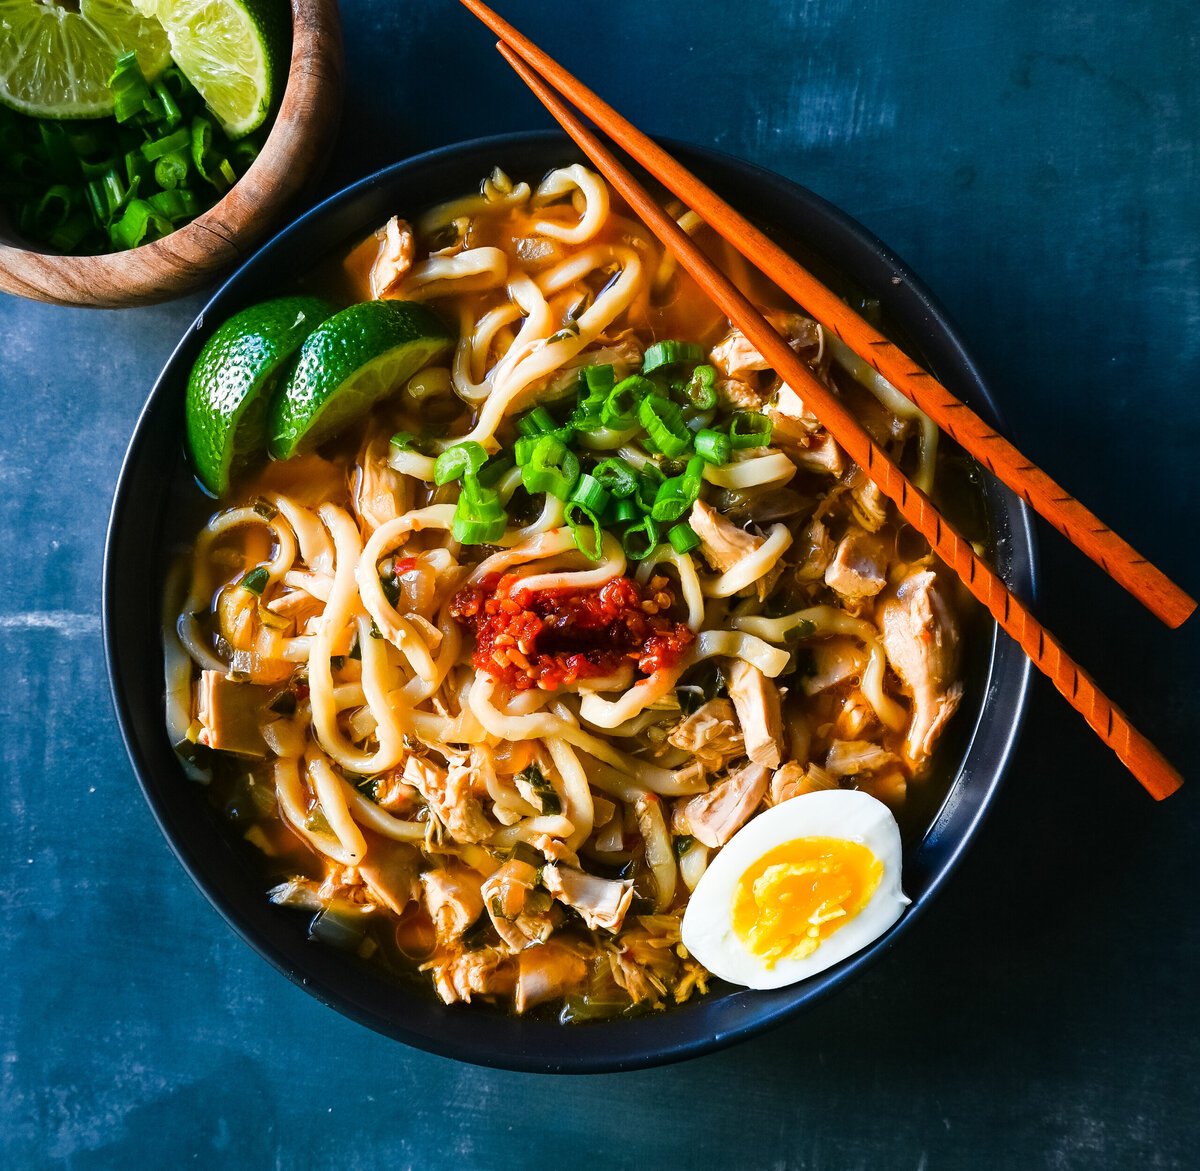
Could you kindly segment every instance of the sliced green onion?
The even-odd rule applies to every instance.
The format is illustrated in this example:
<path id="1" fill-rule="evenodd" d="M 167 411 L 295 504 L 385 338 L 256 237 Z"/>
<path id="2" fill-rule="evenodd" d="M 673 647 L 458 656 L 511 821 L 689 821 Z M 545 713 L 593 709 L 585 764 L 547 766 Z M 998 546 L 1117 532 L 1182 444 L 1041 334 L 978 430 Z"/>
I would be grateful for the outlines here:
<path id="1" fill-rule="evenodd" d="M 569 502 L 565 511 L 565 518 L 571 530 L 577 548 L 590 560 L 597 561 L 601 559 L 602 551 L 602 531 L 599 517 L 580 502 Z"/>
<path id="2" fill-rule="evenodd" d="M 94 229 L 93 221 L 88 211 L 80 210 L 71 214 L 65 222 L 51 232 L 48 237 L 48 243 L 57 250 L 66 253 L 74 252 Z"/>
<path id="3" fill-rule="evenodd" d="M 169 189 L 151 195 L 146 199 L 156 211 L 165 216 L 173 223 L 191 220 L 199 213 L 200 208 L 198 199 L 189 189 L 173 190 Z"/>
<path id="4" fill-rule="evenodd" d="M 758 412 L 739 411 L 734 414 L 730 422 L 729 435 L 732 448 L 736 450 L 766 446 L 771 442 L 772 426 L 770 419 Z"/>
<path id="5" fill-rule="evenodd" d="M 644 513 L 649 513 L 654 503 L 658 489 L 665 478 L 662 472 L 654 464 L 647 464 L 638 474 L 638 487 L 633 497 Z"/>
<path id="6" fill-rule="evenodd" d="M 634 495 L 638 487 L 638 473 L 626 460 L 616 457 L 607 457 L 595 467 L 593 474 L 597 481 L 614 497 L 623 499 Z"/>
<path id="7" fill-rule="evenodd" d="M 221 177 L 228 188 L 237 182 L 237 175 L 229 159 L 227 158 L 221 160 L 218 169 Z"/>
<path id="8" fill-rule="evenodd" d="M 49 188 L 38 203 L 34 215 L 35 232 L 39 235 L 46 235 L 56 231 L 64 225 L 70 215 L 75 202 L 75 195 L 71 188 L 60 184 Z"/>
<path id="9" fill-rule="evenodd" d="M 498 454 L 488 459 L 478 474 L 479 483 L 485 487 L 494 488 L 507 471 L 514 467 L 514 460 L 508 455 Z"/>
<path id="10" fill-rule="evenodd" d="M 452 535 L 454 540 L 465 545 L 490 544 L 502 537 L 507 526 L 507 517 L 496 490 L 481 485 L 469 474 L 463 481 L 452 524 Z"/>
<path id="11" fill-rule="evenodd" d="M 577 456 L 560 440 L 553 435 L 544 434 L 534 438 L 527 438 L 519 442 L 533 443 L 525 454 L 525 461 L 522 467 L 522 483 L 528 493 L 547 493 L 560 500 L 566 501 L 571 498 L 573 489 L 580 475 L 580 464 Z"/>
<path id="12" fill-rule="evenodd" d="M 645 516 L 637 523 L 630 525 L 622 535 L 622 546 L 628 560 L 640 560 L 652 553 L 659 543 L 659 533 L 657 523 L 649 516 Z"/>
<path id="13" fill-rule="evenodd" d="M 168 126 L 177 125 L 184 117 L 168 86 L 161 79 L 156 81 L 153 88 L 163 113 L 163 119 Z"/>
<path id="14" fill-rule="evenodd" d="M 673 549 L 680 554 L 686 554 L 700 545 L 700 539 L 693 528 L 687 522 L 681 522 L 669 529 L 667 535 L 669 541 Z"/>
<path id="15" fill-rule="evenodd" d="M 532 437 L 557 432 L 558 426 L 546 407 L 538 406 L 517 421 L 517 426 L 522 435 Z"/>
<path id="16" fill-rule="evenodd" d="M 114 96 L 114 116 L 118 122 L 123 123 L 143 112 L 152 100 L 152 94 L 138 65 L 136 53 L 130 52 L 118 57 L 113 74 L 109 77 L 108 86 Z"/>
<path id="17" fill-rule="evenodd" d="M 475 477 L 488 459 L 486 451 L 478 442 L 469 441 L 453 446 L 438 456 L 434 468 L 435 483 L 440 486 L 465 476 Z"/>
<path id="18" fill-rule="evenodd" d="M 188 157 L 182 150 L 164 156 L 155 161 L 153 173 L 155 182 L 165 191 L 172 191 L 182 188 L 186 184 L 190 167 Z M 196 212 L 192 215 L 198 214 L 198 203 Z"/>
<path id="19" fill-rule="evenodd" d="M 729 462 L 732 451 L 732 443 L 729 436 L 722 432 L 710 429 L 702 429 L 696 434 L 694 444 L 696 454 L 709 463 L 715 465 L 722 465 Z"/>
<path id="20" fill-rule="evenodd" d="M 182 129 L 163 137 L 143 144 L 140 149 L 145 158 L 152 162 L 166 155 L 180 151 L 189 145 L 190 136 L 188 131 Z"/>
<path id="21" fill-rule="evenodd" d="M 201 177 L 211 185 L 216 185 L 218 181 L 217 177 L 220 160 L 213 152 L 213 127 L 209 119 L 201 116 L 193 119 L 190 130 L 191 151 L 193 164 Z"/>
<path id="22" fill-rule="evenodd" d="M 669 457 L 680 455 L 688 449 L 692 438 L 680 409 L 677 405 L 656 394 L 642 399 L 638 406 L 638 419 L 647 433 L 647 438 L 656 450 Z"/>
<path id="23" fill-rule="evenodd" d="M 647 348 L 643 360 L 642 373 L 646 374 L 665 366 L 673 366 L 686 364 L 690 365 L 703 361 L 704 351 L 698 344 L 678 341 L 660 341 Z"/>
<path id="24" fill-rule="evenodd" d="M 610 500 L 610 495 L 604 486 L 593 476 L 589 474 L 583 474 L 579 478 L 570 496 L 570 503 L 579 505 L 590 513 L 597 515 L 603 514 Z"/>
<path id="25" fill-rule="evenodd" d="M 716 370 L 710 365 L 700 365 L 695 368 L 690 379 L 684 388 L 684 393 L 694 406 L 701 410 L 709 410 L 717 404 L 716 384 Z"/>
<path id="26" fill-rule="evenodd" d="M 603 400 L 613 388 L 615 383 L 615 370 L 611 364 L 585 366 L 581 370 L 582 390 L 586 391 L 586 398 Z"/>
<path id="27" fill-rule="evenodd" d="M 418 438 L 415 434 L 409 431 L 398 431 L 392 437 L 390 441 L 391 445 L 402 451 L 411 451 L 415 449 Z"/>
<path id="28" fill-rule="evenodd" d="M 654 395 L 658 389 L 651 383 L 637 374 L 621 381 L 608 393 L 600 412 L 601 425 L 616 430 L 625 430 L 635 425 L 639 418 L 639 405 L 647 395 Z"/>
<path id="29" fill-rule="evenodd" d="M 616 499 L 613 503 L 610 514 L 612 522 L 617 525 L 641 520 L 644 513 L 632 499 Z"/>
<path id="30" fill-rule="evenodd" d="M 239 587 L 260 596 L 268 583 L 270 578 L 269 571 L 264 567 L 260 566 L 245 574 L 239 583 Z"/>
<path id="31" fill-rule="evenodd" d="M 700 457 L 693 457 L 689 462 L 685 471 L 681 475 L 666 480 L 660 485 L 651 509 L 651 515 L 655 521 L 662 523 L 676 521 L 686 514 L 698 498 L 702 482 L 702 473 L 704 462 Z"/>
<path id="32" fill-rule="evenodd" d="M 119 219 L 109 229 L 111 241 L 119 250 L 131 249 L 149 241 L 170 234 L 173 226 L 171 222 L 159 213 L 146 200 L 132 199 Z"/>

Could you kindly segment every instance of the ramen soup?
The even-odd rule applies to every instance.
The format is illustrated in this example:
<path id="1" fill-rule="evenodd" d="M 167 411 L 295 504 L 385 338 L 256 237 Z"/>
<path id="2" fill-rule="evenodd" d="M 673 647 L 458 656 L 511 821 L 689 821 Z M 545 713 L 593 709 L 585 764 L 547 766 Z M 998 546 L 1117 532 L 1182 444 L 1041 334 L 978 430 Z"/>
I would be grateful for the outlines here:
<path id="1" fill-rule="evenodd" d="M 168 690 L 169 721 L 190 763 L 277 878 L 269 899 L 310 916 L 312 937 L 425 980 L 445 1003 L 485 1000 L 524 1013 L 540 1005 L 566 1022 L 662 1008 L 706 992 L 711 973 L 681 939 L 681 921 L 703 876 L 742 829 L 811 794 L 851 789 L 878 799 L 899 817 L 930 782 L 932 754 L 960 700 L 960 598 L 925 546 L 790 389 L 589 169 L 571 165 L 532 187 L 495 171 L 478 194 L 381 227 L 320 281 L 353 298 L 422 301 L 456 332 L 456 344 L 316 451 L 260 465 L 235 483 L 189 553 Z M 922 489 L 935 490 L 936 432 L 924 416 L 821 327 L 723 251 L 690 212 L 679 222 L 719 259 L 822 382 L 834 389 Z"/>

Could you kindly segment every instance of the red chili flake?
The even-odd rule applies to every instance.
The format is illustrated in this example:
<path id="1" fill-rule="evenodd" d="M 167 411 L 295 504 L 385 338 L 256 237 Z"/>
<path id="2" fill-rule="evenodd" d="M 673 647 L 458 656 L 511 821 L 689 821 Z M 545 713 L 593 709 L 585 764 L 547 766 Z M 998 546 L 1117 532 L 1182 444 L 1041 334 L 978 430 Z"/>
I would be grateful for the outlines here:
<path id="1" fill-rule="evenodd" d="M 635 581 L 617 576 L 596 589 L 526 590 L 516 574 L 461 590 L 454 599 L 450 611 L 455 618 L 474 629 L 477 644 L 473 659 L 475 666 L 519 691 L 537 687 L 550 691 L 589 678 L 613 674 L 627 660 L 636 660 L 637 670 L 645 675 L 676 666 L 695 638 L 687 624 L 674 621 L 668 613 L 674 599 L 671 591 L 657 582 L 648 599 Z"/>

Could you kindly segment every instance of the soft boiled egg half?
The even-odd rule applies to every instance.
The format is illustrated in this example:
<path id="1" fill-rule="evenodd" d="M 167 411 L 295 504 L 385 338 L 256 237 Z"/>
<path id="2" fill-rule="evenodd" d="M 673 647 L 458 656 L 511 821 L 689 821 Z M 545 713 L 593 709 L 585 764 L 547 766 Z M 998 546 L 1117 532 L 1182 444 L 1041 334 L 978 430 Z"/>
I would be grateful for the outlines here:
<path id="1" fill-rule="evenodd" d="M 776 988 L 808 978 L 865 947 L 895 923 L 909 902 L 901 889 L 901 840 L 897 823 L 886 806 L 866 793 L 850 790 L 828 790 L 797 796 L 759 815 L 738 831 L 717 855 L 693 891 L 682 922 L 682 941 L 692 955 L 712 973 L 727 981 L 756 989 Z"/>

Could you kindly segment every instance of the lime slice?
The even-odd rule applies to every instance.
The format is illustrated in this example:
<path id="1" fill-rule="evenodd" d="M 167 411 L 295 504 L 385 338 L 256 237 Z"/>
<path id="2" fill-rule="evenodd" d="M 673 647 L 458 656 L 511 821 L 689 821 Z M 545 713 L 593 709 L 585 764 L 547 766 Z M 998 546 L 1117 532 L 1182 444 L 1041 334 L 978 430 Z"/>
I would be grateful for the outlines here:
<path id="1" fill-rule="evenodd" d="M 369 301 L 346 308 L 320 325 L 305 342 L 289 379 L 270 404 L 269 451 L 273 458 L 284 459 L 314 448 L 366 412 L 424 366 L 450 350 L 454 336 L 432 311 L 418 303 L 397 301 Z"/>
<path id="2" fill-rule="evenodd" d="M 248 308 L 224 323 L 205 344 L 192 370 L 186 394 L 186 428 L 189 447 L 199 480 L 212 492 L 220 496 L 228 489 L 231 477 L 266 450 L 267 404 L 282 368 L 320 323 L 338 311 L 335 305 L 320 298 L 300 296 L 277 299 Z"/>
<path id="3" fill-rule="evenodd" d="M 101 117 L 112 113 L 115 104 L 107 83 L 121 54 L 135 50 L 142 73 L 152 81 L 171 60 L 167 40 L 157 21 L 139 15 L 126 0 L 81 0 L 73 9 L 35 0 L 0 0 L 0 102 L 26 115 L 53 119 Z"/>
<path id="4" fill-rule="evenodd" d="M 285 0 L 132 0 L 137 10 L 160 21 L 169 39 L 171 55 L 189 81 L 197 89 L 231 139 L 245 136 L 263 124 L 286 77 L 291 54 L 291 31 L 289 7 Z"/>

